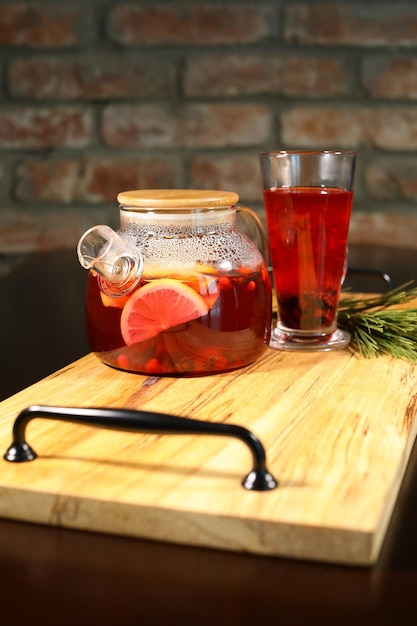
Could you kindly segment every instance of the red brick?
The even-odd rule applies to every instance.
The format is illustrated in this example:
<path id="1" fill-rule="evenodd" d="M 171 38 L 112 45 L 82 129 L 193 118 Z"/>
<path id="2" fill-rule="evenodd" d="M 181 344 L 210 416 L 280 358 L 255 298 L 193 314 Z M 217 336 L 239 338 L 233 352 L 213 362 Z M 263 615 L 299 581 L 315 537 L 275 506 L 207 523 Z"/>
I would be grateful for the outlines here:
<path id="1" fill-rule="evenodd" d="M 212 104 L 186 104 L 179 107 L 122 104 L 106 106 L 102 119 L 102 135 L 105 143 L 114 148 L 221 148 L 229 146 L 244 146 L 257 145 L 267 140 L 271 134 L 272 114 L 264 105 L 217 103 Z"/>
<path id="2" fill-rule="evenodd" d="M 257 152 L 247 155 L 218 155 L 203 157 L 196 156 L 191 160 L 189 170 L 189 178 L 190 186 L 196 188 L 204 188 L 221 189 L 234 191 L 238 193 L 242 202 L 251 202 L 262 203 L 263 199 L 261 179 Z"/>
<path id="3" fill-rule="evenodd" d="M 225 97 L 232 97 L 251 94 L 277 94 L 281 92 L 282 86 L 282 77 L 283 65 L 282 58 L 278 56 L 265 57 L 259 54 L 225 53 L 221 52 L 192 57 L 188 58 L 184 74 L 184 91 L 186 96 L 199 96 L 204 93 L 204 97 L 220 96 Z"/>
<path id="4" fill-rule="evenodd" d="M 100 99 L 132 97 L 148 98 L 174 96 L 176 91 L 176 66 L 169 60 L 157 60 L 146 58 L 137 59 L 118 54 L 109 55 L 91 54 L 87 59 L 83 56 L 61 58 L 57 56 L 43 57 L 18 57 L 11 60 L 8 71 L 10 90 L 14 96 L 38 99 Z"/>
<path id="5" fill-rule="evenodd" d="M 0 231 L 0 254 L 14 254 L 45 251 L 66 248 L 75 248 L 81 235 L 94 224 L 111 222 L 113 209 L 107 212 L 101 207 L 100 209 L 87 211 L 80 209 L 45 209 L 40 212 L 22 211 L 11 208 L 0 210 L 0 216 L 2 227 Z M 76 258 L 74 251 L 74 263 Z"/>
<path id="6" fill-rule="evenodd" d="M 63 106 L 61 107 L 40 108 L 28 107 L 16 107 L 5 109 L 0 109 L 0 143 L 3 149 L 20 149 L 65 147 L 76 148 L 86 147 L 90 142 L 92 134 L 92 121 L 90 109 L 74 106 Z"/>
<path id="7" fill-rule="evenodd" d="M 122 45 L 128 46 L 191 45 L 221 45 L 244 44 L 262 41 L 273 34 L 275 19 L 274 9 L 264 6 L 246 6 L 241 3 L 234 5 L 211 5 L 207 2 L 196 6 L 188 6 L 184 4 L 154 2 L 148 6 L 135 6 L 127 4 L 114 7 L 109 16 L 108 28 L 110 39 Z"/>
<path id="8" fill-rule="evenodd" d="M 415 215 L 404 212 L 397 211 L 393 213 L 380 211 L 374 212 L 353 211 L 349 231 L 349 244 L 372 245 L 414 249 L 417 249 L 417 241 L 416 237 L 417 221 Z"/>
<path id="9" fill-rule="evenodd" d="M 365 58 L 363 72 L 363 85 L 365 90 L 371 95 L 376 98 L 403 99 L 408 99 L 412 100 L 417 99 L 417 61 L 415 58 L 382 56 L 384 57 L 375 57 Z"/>
<path id="10" fill-rule="evenodd" d="M 352 68 L 338 59 L 330 59 L 290 55 L 286 56 L 261 53 L 222 53 L 207 54 L 197 57 L 190 57 L 187 62 L 184 75 L 184 91 L 186 96 L 223 97 L 236 97 L 244 95 L 279 94 L 290 96 L 299 96 L 314 97 L 346 95 L 351 92 Z"/>
<path id="11" fill-rule="evenodd" d="M 284 41 L 309 45 L 347 45 L 365 47 L 373 47 L 386 45 L 413 46 L 417 45 L 417 12 L 415 6 L 409 3 L 386 2 L 377 4 L 360 2 L 351 2 L 347 0 L 336 4 L 328 2 L 314 3 L 301 2 L 284 6 Z"/>
<path id="12" fill-rule="evenodd" d="M 284 59 L 282 94 L 287 96 L 307 98 L 318 97 L 337 97 L 344 96 L 354 93 L 354 69 L 347 59 L 331 57 L 330 58 L 318 57 L 290 56 Z"/>
<path id="13" fill-rule="evenodd" d="M 16 170 L 16 197 L 24 202 L 41 201 L 63 203 L 84 202 L 90 204 L 107 202 L 116 203 L 117 194 L 121 191 L 140 188 L 160 188 L 181 186 L 183 176 L 177 159 L 167 160 L 155 158 L 120 159 L 115 158 L 62 159 L 53 161 L 29 159 L 21 163 Z"/>
<path id="14" fill-rule="evenodd" d="M 306 105 L 295 106 L 281 114 L 282 136 L 285 146 L 297 148 L 308 147 L 358 148 L 362 146 L 370 146 L 390 150 L 417 150 L 417 109 L 403 105 L 368 107 L 326 104 L 322 106 Z"/>
<path id="15" fill-rule="evenodd" d="M 0 19 L 0 45 L 5 46 L 39 48 L 65 48 L 78 42 L 78 27 L 83 17 L 82 12 L 70 3 L 54 3 L 37 4 L 26 2 L 6 2 L 1 4 Z"/>
<path id="16" fill-rule="evenodd" d="M 394 106 L 380 106 L 374 108 L 370 107 L 364 110 L 362 117 L 362 130 L 363 144 L 368 144 L 386 150 L 413 150 L 417 149 L 417 110 L 415 107 L 398 105 Z"/>
<path id="17" fill-rule="evenodd" d="M 368 193 L 370 197 L 378 200 L 392 200 L 399 199 L 413 201 L 417 200 L 417 157 L 403 157 L 399 159 L 395 156 L 388 156 L 374 160 L 365 170 L 365 181 Z"/>
<path id="18" fill-rule="evenodd" d="M 282 137 L 285 146 L 291 148 L 324 148 L 328 147 L 353 148 L 359 146 L 362 135 L 362 125 L 361 118 L 362 110 L 340 105 L 328 105 L 319 106 L 305 105 L 295 106 L 281 114 Z"/>

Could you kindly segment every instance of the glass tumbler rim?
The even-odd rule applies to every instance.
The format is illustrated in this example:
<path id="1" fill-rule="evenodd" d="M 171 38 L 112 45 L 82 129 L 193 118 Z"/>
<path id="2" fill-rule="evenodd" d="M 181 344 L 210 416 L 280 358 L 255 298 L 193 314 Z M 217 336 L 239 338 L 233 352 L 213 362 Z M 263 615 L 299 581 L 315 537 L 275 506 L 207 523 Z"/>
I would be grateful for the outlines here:
<path id="1" fill-rule="evenodd" d="M 259 152 L 259 156 L 270 156 L 277 155 L 275 156 L 307 155 L 305 156 L 312 155 L 310 156 L 319 155 L 341 155 L 345 156 L 348 155 L 357 156 L 359 151 L 353 150 L 334 150 L 330 149 L 316 150 L 295 150 L 297 149 L 291 150 L 283 149 L 281 150 L 264 150 Z"/>

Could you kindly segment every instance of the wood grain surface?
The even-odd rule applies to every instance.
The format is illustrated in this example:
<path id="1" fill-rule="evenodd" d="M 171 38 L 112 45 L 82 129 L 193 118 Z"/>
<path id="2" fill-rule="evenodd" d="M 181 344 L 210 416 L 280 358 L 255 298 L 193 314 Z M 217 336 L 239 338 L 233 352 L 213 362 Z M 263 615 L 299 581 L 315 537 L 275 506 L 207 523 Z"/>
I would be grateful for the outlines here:
<path id="1" fill-rule="evenodd" d="M 27 427 L 27 441 L 39 455 L 36 461 L 20 464 L 0 460 L 0 517 L 258 554 L 350 564 L 370 565 L 376 561 L 416 436 L 416 369 L 412 364 L 386 357 L 370 360 L 359 358 L 347 350 L 324 353 L 284 353 L 270 349 L 252 366 L 236 372 L 200 378 L 151 378 L 110 369 L 91 354 L 0 403 L 0 451 L 2 456 L 10 444 L 13 423 L 20 411 L 31 405 L 122 407 L 167 412 L 176 415 L 245 426 L 258 436 L 266 448 L 268 468 L 279 481 L 279 488 L 269 492 L 247 492 L 240 483 L 252 466 L 250 450 L 237 439 L 210 436 L 166 435 L 120 432 L 36 418 Z"/>

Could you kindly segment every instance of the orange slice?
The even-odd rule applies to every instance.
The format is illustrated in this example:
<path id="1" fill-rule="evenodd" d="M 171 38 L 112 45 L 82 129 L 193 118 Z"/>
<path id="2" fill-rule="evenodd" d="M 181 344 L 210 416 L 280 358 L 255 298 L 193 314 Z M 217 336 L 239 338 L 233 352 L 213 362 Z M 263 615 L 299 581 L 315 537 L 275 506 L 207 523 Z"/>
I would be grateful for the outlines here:
<path id="1" fill-rule="evenodd" d="M 102 303 L 105 307 L 123 308 L 131 295 L 123 296 L 113 297 L 106 294 L 100 290 L 100 294 Z"/>
<path id="2" fill-rule="evenodd" d="M 203 299 L 210 310 L 218 298 L 220 291 L 218 284 L 217 278 L 200 273 L 185 276 L 180 274 L 172 277 L 193 288 Z"/>
<path id="3" fill-rule="evenodd" d="M 124 341 L 128 345 L 148 339 L 170 328 L 197 318 L 206 315 L 208 311 L 208 306 L 204 300 L 193 288 L 174 279 L 165 278 L 156 280 L 141 287 L 130 297 L 122 312 L 121 319 L 121 331 Z"/>
<path id="4" fill-rule="evenodd" d="M 211 268 L 204 266 L 207 271 L 206 273 L 200 272 L 178 272 L 172 273 L 167 276 L 167 270 L 153 268 L 150 271 L 148 267 L 143 275 L 143 278 L 148 281 L 160 280 L 161 278 L 165 277 L 180 281 L 184 284 L 188 285 L 194 289 L 205 301 L 210 310 L 218 298 L 220 291 L 217 277 L 212 275 L 213 271 Z"/>

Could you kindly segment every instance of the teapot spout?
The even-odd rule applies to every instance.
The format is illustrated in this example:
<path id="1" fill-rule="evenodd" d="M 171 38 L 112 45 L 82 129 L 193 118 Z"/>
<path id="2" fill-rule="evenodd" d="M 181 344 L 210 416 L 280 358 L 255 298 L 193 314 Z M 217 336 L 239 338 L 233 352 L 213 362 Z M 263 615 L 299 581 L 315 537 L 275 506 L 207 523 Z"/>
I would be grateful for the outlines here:
<path id="1" fill-rule="evenodd" d="M 143 258 L 138 250 L 126 244 L 120 236 L 107 225 L 97 225 L 86 231 L 80 239 L 77 246 L 78 259 L 82 267 L 95 270 L 99 276 L 99 285 L 103 292 L 114 297 L 125 295 L 134 289 L 142 276 L 143 268 Z"/>

